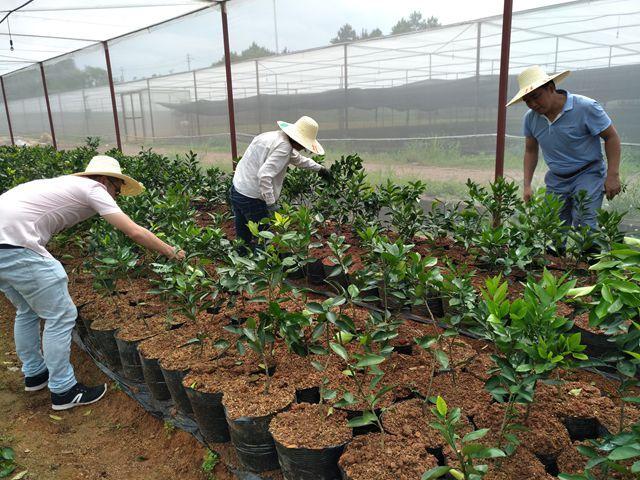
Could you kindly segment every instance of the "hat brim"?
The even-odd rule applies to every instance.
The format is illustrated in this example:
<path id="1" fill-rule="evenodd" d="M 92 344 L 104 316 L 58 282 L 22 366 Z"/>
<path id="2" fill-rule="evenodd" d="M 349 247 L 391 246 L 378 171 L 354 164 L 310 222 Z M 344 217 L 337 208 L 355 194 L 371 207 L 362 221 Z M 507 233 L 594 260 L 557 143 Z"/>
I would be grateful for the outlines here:
<path id="1" fill-rule="evenodd" d="M 520 89 L 516 95 L 506 104 L 507 107 L 519 102 L 522 101 L 523 97 L 529 93 L 550 81 L 554 81 L 556 85 L 563 81 L 571 72 L 568 69 L 562 72 L 557 74 L 547 76 L 543 78 L 524 88 Z"/>
<path id="2" fill-rule="evenodd" d="M 322 155 L 325 153 L 324 149 L 320 143 L 315 139 L 311 139 L 302 135 L 294 125 L 287 122 L 281 121 L 277 121 L 278 127 L 284 131 L 288 136 L 311 152 L 318 155 Z"/>
<path id="3" fill-rule="evenodd" d="M 144 191 L 145 187 L 139 182 L 128 176 L 123 174 L 119 174 L 111 172 L 78 172 L 71 175 L 78 176 L 106 176 L 116 178 L 121 180 L 125 183 L 121 186 L 120 195 L 127 196 L 134 196 L 138 195 Z"/>

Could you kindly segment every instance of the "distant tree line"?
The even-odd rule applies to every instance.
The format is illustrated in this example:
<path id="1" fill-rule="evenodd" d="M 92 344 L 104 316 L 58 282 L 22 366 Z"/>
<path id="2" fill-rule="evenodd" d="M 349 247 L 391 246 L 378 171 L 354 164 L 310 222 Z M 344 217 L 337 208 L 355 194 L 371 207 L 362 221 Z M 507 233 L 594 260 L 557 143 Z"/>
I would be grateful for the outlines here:
<path id="1" fill-rule="evenodd" d="M 439 19 L 433 16 L 425 19 L 421 12 L 415 11 L 409 15 L 408 20 L 403 17 L 392 27 L 390 34 L 394 35 L 398 34 L 422 31 L 435 27 L 440 26 Z M 370 31 L 364 29 L 358 34 L 355 30 L 349 23 L 345 23 L 338 31 L 336 36 L 329 41 L 333 44 L 373 38 L 382 37 L 383 33 L 378 27 Z M 278 53 L 253 42 L 250 46 L 239 53 L 232 51 L 230 53 L 231 63 L 275 55 Z M 211 65 L 216 66 L 224 64 L 224 57 Z M 289 53 L 286 47 L 280 53 Z"/>
<path id="2" fill-rule="evenodd" d="M 98 67 L 86 66 L 81 70 L 77 66 L 73 57 L 45 66 L 45 74 L 49 93 L 63 92 L 108 85 L 108 76 L 106 70 Z M 29 69 L 11 75 L 6 87 L 8 97 L 12 99 L 28 98 L 44 94 L 40 72 Z"/>
<path id="3" fill-rule="evenodd" d="M 415 11 L 409 15 L 408 20 L 403 17 L 392 27 L 390 34 L 394 35 L 399 34 L 422 31 L 435 27 L 440 26 L 438 19 L 434 16 L 424 19 L 421 12 Z M 346 22 L 338 31 L 337 35 L 329 41 L 333 44 L 379 37 L 383 36 L 382 32 L 378 27 L 369 32 L 364 28 L 359 35 L 350 24 Z"/>

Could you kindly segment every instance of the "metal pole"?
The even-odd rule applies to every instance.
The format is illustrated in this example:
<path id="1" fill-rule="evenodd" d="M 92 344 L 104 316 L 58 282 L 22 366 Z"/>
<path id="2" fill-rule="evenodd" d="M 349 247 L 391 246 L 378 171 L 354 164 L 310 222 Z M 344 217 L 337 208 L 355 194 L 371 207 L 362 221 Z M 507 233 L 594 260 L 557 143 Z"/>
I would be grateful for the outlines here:
<path id="1" fill-rule="evenodd" d="M 480 76 L 481 45 L 481 28 L 482 22 L 478 22 L 477 25 L 476 53 L 476 70 L 475 75 L 476 79 L 475 84 L 475 96 L 474 133 L 478 134 L 479 107 L 479 98 Z"/>
<path id="2" fill-rule="evenodd" d="M 235 170 L 236 160 L 238 156 L 236 134 L 235 119 L 232 80 L 230 56 L 229 37 L 226 7 L 226 1 L 220 3 L 221 11 L 221 17 L 223 33 L 223 37 L 225 61 L 226 80 L 228 108 L 230 133 L 232 160 L 233 169 Z"/>
<path id="3" fill-rule="evenodd" d="M 200 119 L 199 112 L 198 98 L 197 83 L 196 76 L 196 72 L 194 69 L 193 74 L 194 99 L 196 104 L 196 122 L 197 134 L 199 138 L 201 135 Z"/>
<path id="4" fill-rule="evenodd" d="M 559 43 L 559 37 L 557 36 L 556 38 L 555 47 L 554 66 L 553 71 L 554 73 L 557 72 L 558 55 Z"/>
<path id="5" fill-rule="evenodd" d="M 279 54 L 278 35 L 277 17 L 276 8 L 276 0 L 273 0 L 273 6 L 274 24 L 275 38 L 275 42 L 276 54 Z"/>
<path id="6" fill-rule="evenodd" d="M 3 76 L 0 76 L 0 85 L 2 89 L 2 92 L 5 109 L 7 119 L 8 127 L 12 145 L 15 146 L 15 142 L 14 137 L 11 120 L 7 100 Z"/>
<path id="7" fill-rule="evenodd" d="M 115 91 L 108 45 L 108 41 L 102 41 L 105 54 L 105 58 L 109 82 L 110 93 L 111 97 L 112 111 L 113 112 L 116 141 L 118 150 L 122 151 L 122 146 L 116 102 Z"/>
<path id="8" fill-rule="evenodd" d="M 52 143 L 55 150 L 57 150 L 57 145 L 52 116 L 50 103 L 47 86 L 43 63 L 39 61 L 41 75 L 42 79 L 45 99 L 47 110 L 48 118 L 52 140 Z"/>
<path id="9" fill-rule="evenodd" d="M 150 85 L 149 79 L 146 80 L 147 86 L 148 97 L 149 105 L 149 112 L 150 122 L 151 132 L 152 138 L 155 138 L 154 121 L 153 117 L 152 104 Z"/>
<path id="10" fill-rule="evenodd" d="M 259 67 L 258 62 L 259 61 L 255 60 L 256 83 L 257 112 L 259 129 L 259 133 L 262 133 L 262 124 L 261 103 L 260 85 L 259 76 Z"/>
<path id="11" fill-rule="evenodd" d="M 504 5 L 502 31 L 502 40 L 500 66 L 497 130 L 495 173 L 495 180 L 503 176 L 504 171 L 505 136 L 506 130 L 506 110 L 508 83 L 509 66 L 510 44 L 511 29 L 513 0 L 504 0 Z"/>
<path id="12" fill-rule="evenodd" d="M 82 88 L 81 92 L 82 96 L 83 112 L 84 121 L 85 129 L 85 135 L 89 135 L 88 114 L 87 110 L 86 97 L 86 93 L 84 88 Z"/>
<path id="13" fill-rule="evenodd" d="M 344 118 L 345 134 L 347 133 L 349 128 L 348 109 L 348 57 L 347 53 L 348 44 L 345 43 L 344 46 Z"/>
<path id="14" fill-rule="evenodd" d="M 124 94 L 120 94 L 121 112 L 122 110 L 123 119 L 123 123 L 125 139 L 127 141 L 129 141 L 129 136 L 126 111 L 124 100 Z"/>

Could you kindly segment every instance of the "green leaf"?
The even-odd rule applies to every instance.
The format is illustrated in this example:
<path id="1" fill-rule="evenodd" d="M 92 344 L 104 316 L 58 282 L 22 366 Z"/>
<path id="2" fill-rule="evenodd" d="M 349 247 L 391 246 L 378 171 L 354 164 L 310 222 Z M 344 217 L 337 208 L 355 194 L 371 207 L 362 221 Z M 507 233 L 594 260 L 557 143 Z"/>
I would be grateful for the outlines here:
<path id="1" fill-rule="evenodd" d="M 445 352 L 440 350 L 435 350 L 434 355 L 438 362 L 439 362 L 443 369 L 447 369 L 449 366 L 449 359 Z"/>
<path id="2" fill-rule="evenodd" d="M 385 357 L 379 355 L 373 354 L 366 354 L 359 360 L 356 366 L 360 368 L 360 367 L 364 367 L 373 365 L 377 365 L 385 361 Z"/>
<path id="3" fill-rule="evenodd" d="M 349 427 L 353 428 L 358 427 L 364 426 L 376 423 L 377 416 L 371 412 L 365 411 L 362 416 L 356 417 L 352 419 L 348 423 Z"/>
<path id="4" fill-rule="evenodd" d="M 444 399 L 440 396 L 438 396 L 436 402 L 436 407 L 438 412 L 441 416 L 445 417 L 448 411 L 448 408 L 446 403 Z"/>
<path id="5" fill-rule="evenodd" d="M 568 296 L 577 297 L 588 295 L 594 290 L 596 286 L 594 284 L 593 286 L 579 287 L 570 289 L 567 293 Z"/>
<path id="6" fill-rule="evenodd" d="M 421 480 L 430 480 L 439 478 L 446 474 L 450 471 L 451 467 L 445 466 L 439 466 L 429 470 L 422 475 Z"/>
<path id="7" fill-rule="evenodd" d="M 466 443 L 474 441 L 484 437 L 489 431 L 488 427 L 482 429 L 476 430 L 464 436 L 462 440 L 463 443 Z"/>
<path id="8" fill-rule="evenodd" d="M 607 458 L 613 461 L 624 460 L 640 456 L 640 449 L 632 446 L 622 446 L 615 449 L 611 452 Z"/>
<path id="9" fill-rule="evenodd" d="M 347 352 L 345 348 L 340 345 L 333 342 L 331 342 L 330 345 L 331 349 L 339 356 L 345 361 L 349 361 L 349 357 Z"/>

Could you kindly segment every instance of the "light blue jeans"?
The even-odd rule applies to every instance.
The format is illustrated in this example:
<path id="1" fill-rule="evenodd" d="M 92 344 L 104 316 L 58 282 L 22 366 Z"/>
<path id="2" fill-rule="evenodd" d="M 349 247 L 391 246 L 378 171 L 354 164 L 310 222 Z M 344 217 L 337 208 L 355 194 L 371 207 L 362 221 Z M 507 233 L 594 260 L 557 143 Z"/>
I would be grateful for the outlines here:
<path id="1" fill-rule="evenodd" d="M 561 178 L 549 170 L 546 174 L 545 181 L 548 193 L 553 193 L 561 197 L 565 203 L 559 217 L 568 227 L 576 227 L 584 225 L 589 225 L 593 231 L 597 229 L 597 210 L 601 208 L 604 195 L 604 183 L 606 176 L 606 166 L 604 162 L 594 162 L 589 168 L 569 178 Z M 586 210 L 582 216 L 578 213 L 575 197 L 581 189 L 587 192 Z"/>
<path id="2" fill-rule="evenodd" d="M 49 390 L 53 393 L 64 393 L 76 384 L 73 368 L 70 362 L 71 333 L 77 316 L 77 310 L 68 292 L 68 277 L 61 263 L 54 259 L 44 257 L 28 249 L 0 249 L 0 289 L 16 308 L 14 335 L 16 352 L 22 363 L 22 370 L 25 376 L 34 376 L 48 369 L 49 373 Z M 40 332 L 40 319 L 45 320 L 41 343 Z"/>

